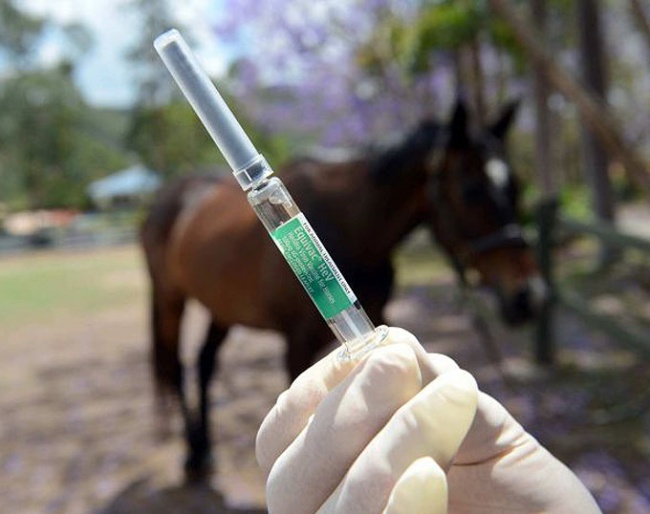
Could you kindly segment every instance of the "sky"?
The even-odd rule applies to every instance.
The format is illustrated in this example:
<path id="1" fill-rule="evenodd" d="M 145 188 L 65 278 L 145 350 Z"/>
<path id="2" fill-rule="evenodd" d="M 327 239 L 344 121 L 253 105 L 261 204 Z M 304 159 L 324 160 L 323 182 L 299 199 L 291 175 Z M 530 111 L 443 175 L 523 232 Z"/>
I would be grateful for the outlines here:
<path id="1" fill-rule="evenodd" d="M 125 0 L 23 0 L 17 4 L 29 12 L 50 17 L 62 23 L 81 23 L 90 30 L 94 41 L 92 49 L 81 59 L 76 78 L 88 102 L 96 106 L 125 107 L 131 104 L 134 98 L 133 75 L 129 65 L 124 56 L 136 36 L 137 20 L 133 12 L 123 6 Z M 211 26 L 218 17 L 220 0 L 184 0 L 172 2 L 175 17 L 191 34 L 191 38 L 196 44 L 194 49 L 199 59 L 211 75 L 217 76 L 224 71 L 227 61 L 224 51 L 219 49 L 215 38 L 211 31 Z M 40 60 L 45 64 L 53 64 L 62 54 L 62 40 L 54 34 L 46 38 L 40 49 Z"/>

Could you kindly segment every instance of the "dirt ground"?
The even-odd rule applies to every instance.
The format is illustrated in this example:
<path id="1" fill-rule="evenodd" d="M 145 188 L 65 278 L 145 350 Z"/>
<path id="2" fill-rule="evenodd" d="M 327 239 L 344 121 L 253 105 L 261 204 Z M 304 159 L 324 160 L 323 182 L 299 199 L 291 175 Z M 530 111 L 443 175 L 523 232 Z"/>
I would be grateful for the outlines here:
<path id="1" fill-rule="evenodd" d="M 184 486 L 181 471 L 183 449 L 178 429 L 172 438 L 160 441 L 154 426 L 147 362 L 147 323 L 144 301 L 77 320 L 64 319 L 46 326 L 34 326 L 2 336 L 0 347 L 0 508 L 1 514 L 66 513 L 132 514 L 137 513 L 265 513 L 263 480 L 254 460 L 253 445 L 257 426 L 287 382 L 281 366 L 283 340 L 276 334 L 237 328 L 232 331 L 221 354 L 221 372 L 214 386 L 213 416 L 218 470 L 209 484 Z M 495 323 L 489 324 L 504 358 L 501 373 L 491 361 L 467 313 L 455 301 L 451 279 L 443 278 L 430 287 L 403 290 L 388 307 L 389 321 L 413 331 L 432 350 L 447 353 L 476 376 L 482 388 L 502 401 L 538 438 L 565 461 L 592 490 L 606 513 L 650 513 L 650 397 L 647 390 L 648 364 L 623 351 L 607 339 L 590 333 L 573 318 L 562 316 L 562 363 L 554 372 L 541 373 L 529 365 L 531 349 L 527 332 L 508 332 Z M 188 360 L 194 354 L 206 320 L 200 307 L 193 305 L 184 328 Z"/>

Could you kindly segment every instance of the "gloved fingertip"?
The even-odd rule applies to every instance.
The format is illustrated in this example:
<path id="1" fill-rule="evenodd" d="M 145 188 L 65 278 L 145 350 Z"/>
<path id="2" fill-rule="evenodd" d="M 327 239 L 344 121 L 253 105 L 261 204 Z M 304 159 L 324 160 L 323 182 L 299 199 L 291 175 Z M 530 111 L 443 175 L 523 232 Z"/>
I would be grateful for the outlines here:
<path id="1" fill-rule="evenodd" d="M 418 386 L 418 391 L 421 387 L 421 381 L 417 358 L 411 347 L 406 344 L 398 343 L 375 350 L 368 356 L 367 360 L 363 365 L 365 373 L 370 376 L 366 380 L 376 377 L 381 380 L 385 380 L 387 376 L 391 376 L 395 375 L 398 380 L 403 381 L 417 376 Z"/>
<path id="2" fill-rule="evenodd" d="M 444 406 L 447 416 L 452 412 L 460 411 L 466 413 L 471 413 L 472 418 L 477 408 L 479 391 L 477 383 L 474 377 L 468 372 L 461 369 L 457 369 L 443 374 L 423 389 L 423 393 L 420 395 L 421 399 L 414 407 L 414 410 L 419 411 L 423 410 L 430 416 L 436 418 L 437 414 L 435 409 Z"/>
<path id="3" fill-rule="evenodd" d="M 440 383 L 445 383 L 445 389 L 448 395 L 456 394 L 461 395 L 469 402 L 473 404 L 475 410 L 477 406 L 479 390 L 475 377 L 467 371 L 460 368 L 444 374 L 438 379 Z"/>
<path id="4" fill-rule="evenodd" d="M 401 343 L 410 346 L 415 353 L 419 363 L 424 383 L 428 383 L 443 373 L 458 367 L 452 359 L 442 356 L 432 359 L 431 356 L 413 334 L 399 327 L 389 327 L 387 339 L 387 344 Z"/>
<path id="5" fill-rule="evenodd" d="M 436 377 L 448 372 L 453 371 L 460 369 L 457 363 L 451 358 L 446 355 L 440 354 L 435 354 L 431 353 L 427 355 L 427 363 L 432 371 L 435 377 Z"/>
<path id="6" fill-rule="evenodd" d="M 410 514 L 414 513 L 431 514 L 447 514 L 448 495 L 446 475 L 433 458 L 427 456 L 416 460 L 409 466 L 396 483 L 392 491 L 383 514 Z"/>
<path id="7" fill-rule="evenodd" d="M 411 345 L 420 345 L 420 344 L 416 337 L 410 332 L 402 328 L 396 327 L 389 327 L 387 339 L 392 343 L 405 343 Z"/>
<path id="8" fill-rule="evenodd" d="M 459 369 L 444 374 L 426 386 L 411 404 L 408 410 L 414 424 L 418 427 L 418 432 L 424 446 L 433 449 L 430 454 L 443 469 L 447 469 L 469 430 L 475 417 L 478 401 L 478 387 L 476 381 L 472 375 L 464 370 Z"/>

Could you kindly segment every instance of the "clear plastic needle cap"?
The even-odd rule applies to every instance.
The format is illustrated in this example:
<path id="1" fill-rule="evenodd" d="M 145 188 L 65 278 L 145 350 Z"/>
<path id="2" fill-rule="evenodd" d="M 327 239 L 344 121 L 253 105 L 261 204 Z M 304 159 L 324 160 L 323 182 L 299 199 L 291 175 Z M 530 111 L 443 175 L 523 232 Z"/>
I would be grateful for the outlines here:
<path id="1" fill-rule="evenodd" d="M 231 111 L 179 32 L 173 28 L 156 38 L 154 45 L 159 55 L 233 170 L 236 177 L 242 187 L 247 189 L 273 172 L 264 159 L 258 152 Z"/>

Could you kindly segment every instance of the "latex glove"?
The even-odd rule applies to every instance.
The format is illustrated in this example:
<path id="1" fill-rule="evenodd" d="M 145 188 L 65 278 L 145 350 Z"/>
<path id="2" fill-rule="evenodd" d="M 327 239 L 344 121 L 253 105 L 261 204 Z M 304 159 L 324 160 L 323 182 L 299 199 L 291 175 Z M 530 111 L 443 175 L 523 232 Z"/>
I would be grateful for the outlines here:
<path id="1" fill-rule="evenodd" d="M 279 399 L 261 426 L 257 440 L 257 456 L 261 466 L 268 473 L 267 502 L 270 513 L 315 513 L 320 507 L 320 512 L 365 513 L 382 512 L 388 503 L 389 513 L 445 513 L 447 504 L 445 468 L 449 466 L 472 422 L 477 404 L 477 390 L 475 380 L 444 355 L 429 357 L 411 334 L 399 329 L 389 329 L 388 345 L 375 350 L 357 366 L 337 360 L 338 349 L 303 373 Z"/>
<path id="2" fill-rule="evenodd" d="M 499 402 L 484 393 L 480 393 L 476 417 L 447 474 L 449 492 L 449 512 L 476 513 L 509 513 L 591 514 L 601 512 L 592 496 L 572 471 L 552 455 L 515 420 Z"/>
<path id="3" fill-rule="evenodd" d="M 426 353 L 412 335 L 400 329 L 391 329 L 388 336 L 392 345 L 374 351 L 356 367 L 351 363 L 341 363 L 334 352 L 301 375 L 280 398 L 263 423 L 257 438 L 257 456 L 261 466 L 268 473 L 267 502 L 271 513 L 303 513 L 326 512 L 351 513 L 447 513 L 447 489 L 450 512 L 561 512 L 584 513 L 599 512 L 594 501 L 576 477 L 529 436 L 496 401 L 477 391 L 473 378 L 445 356 Z"/>

